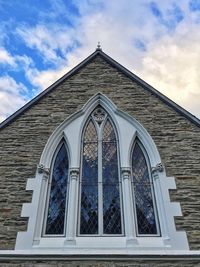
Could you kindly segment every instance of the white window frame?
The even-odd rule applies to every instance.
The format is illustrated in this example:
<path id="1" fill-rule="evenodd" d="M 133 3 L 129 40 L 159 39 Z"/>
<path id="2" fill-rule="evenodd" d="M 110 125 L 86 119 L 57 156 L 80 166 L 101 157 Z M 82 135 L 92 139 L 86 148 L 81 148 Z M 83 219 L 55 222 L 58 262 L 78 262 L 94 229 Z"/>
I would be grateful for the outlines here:
<path id="1" fill-rule="evenodd" d="M 182 231 L 177 231 L 174 222 L 174 216 L 182 216 L 180 203 L 170 202 L 169 189 L 176 189 L 175 180 L 173 177 L 167 177 L 165 171 L 161 163 L 161 159 L 159 153 L 153 140 L 144 127 L 133 118 L 127 114 L 119 110 L 105 95 L 98 93 L 90 99 L 80 111 L 74 114 L 67 119 L 53 132 L 46 145 L 43 151 L 35 177 L 28 179 L 26 190 L 33 190 L 32 202 L 23 204 L 21 217 L 29 217 L 28 227 L 26 232 L 19 232 L 17 236 L 15 250 L 26 250 L 42 253 L 59 253 L 84 254 L 135 254 L 158 253 L 173 250 L 189 250 L 186 233 Z M 80 174 L 80 162 L 81 140 L 83 128 L 91 112 L 100 104 L 109 115 L 116 128 L 119 140 L 119 150 L 121 169 L 122 188 L 125 236 L 101 236 L 95 237 L 77 236 L 77 227 L 78 193 Z M 155 197 L 160 225 L 161 236 L 137 236 L 134 216 L 133 201 L 131 185 L 131 154 L 134 141 L 137 136 L 147 152 L 154 185 Z M 48 188 L 49 171 L 51 166 L 52 158 L 59 142 L 64 138 L 68 148 L 69 164 L 70 168 L 69 183 L 69 195 L 67 220 L 66 233 L 66 237 L 43 237 L 41 233 L 45 210 L 45 204 Z"/>

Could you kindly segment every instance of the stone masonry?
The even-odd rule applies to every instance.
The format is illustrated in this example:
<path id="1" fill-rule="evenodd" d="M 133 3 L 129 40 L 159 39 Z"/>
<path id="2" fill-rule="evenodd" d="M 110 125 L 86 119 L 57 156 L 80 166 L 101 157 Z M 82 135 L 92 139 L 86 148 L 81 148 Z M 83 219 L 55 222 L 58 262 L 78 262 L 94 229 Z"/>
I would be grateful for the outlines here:
<path id="1" fill-rule="evenodd" d="M 177 262 L 172 260 L 166 261 L 155 261 L 151 260 L 147 262 L 147 261 L 143 260 L 139 261 L 138 260 L 130 261 L 98 261 L 66 261 L 38 261 L 34 260 L 30 262 L 30 261 L 25 260 L 27 261 L 20 262 L 22 261 L 8 262 L 0 263 L 0 267 L 172 267 L 170 266 L 177 267 L 199 267 L 200 263 L 196 261 L 192 261 L 188 262 L 182 260 Z"/>
<path id="2" fill-rule="evenodd" d="M 196 126 L 191 122 L 164 103 L 154 95 L 143 88 L 138 84 L 110 65 L 104 60 L 100 56 L 96 56 L 93 60 L 75 74 L 60 84 L 53 90 L 42 98 L 30 108 L 5 127 L 0 130 L 0 250 L 14 249 L 16 237 L 18 231 L 25 231 L 27 226 L 27 219 L 20 217 L 21 209 L 23 203 L 31 201 L 32 193 L 25 191 L 26 183 L 27 179 L 35 176 L 36 167 L 39 162 L 41 154 L 49 137 L 56 127 L 64 121 L 68 116 L 81 109 L 86 102 L 97 92 L 101 92 L 110 98 L 122 111 L 126 112 L 140 122 L 147 130 L 154 140 L 157 146 L 168 175 L 176 177 L 177 190 L 170 191 L 171 201 L 179 201 L 182 207 L 183 217 L 175 218 L 177 229 L 186 231 L 188 238 L 190 249 L 195 250 L 200 249 L 200 131 L 200 127 Z M 21 264 L 5 263 L 1 266 L 9 267 L 12 266 L 39 266 L 43 267 L 47 266 L 110 266 L 156 266 L 158 265 L 149 263 L 145 265 L 130 263 L 100 263 L 92 265 L 92 263 L 55 263 L 49 264 L 37 263 L 33 262 L 28 265 L 25 263 Z M 179 265 L 174 264 L 173 266 L 185 266 L 184 262 Z M 160 266 L 171 266 L 163 262 Z M 193 263 L 186 266 L 200 266 Z"/>

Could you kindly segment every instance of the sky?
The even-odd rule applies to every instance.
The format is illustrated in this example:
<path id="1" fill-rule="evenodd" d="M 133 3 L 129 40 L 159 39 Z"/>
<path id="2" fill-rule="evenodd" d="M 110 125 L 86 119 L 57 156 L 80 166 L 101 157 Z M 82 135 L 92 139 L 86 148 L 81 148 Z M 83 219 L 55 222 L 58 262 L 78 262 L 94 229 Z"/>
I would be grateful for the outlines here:
<path id="1" fill-rule="evenodd" d="M 156 0 L 150 1 L 144 0 L 11 0 L 0 0 L 0 123 L 13 113 L 95 51 L 99 40 L 104 52 L 181 106 L 200 119 L 200 0 Z"/>

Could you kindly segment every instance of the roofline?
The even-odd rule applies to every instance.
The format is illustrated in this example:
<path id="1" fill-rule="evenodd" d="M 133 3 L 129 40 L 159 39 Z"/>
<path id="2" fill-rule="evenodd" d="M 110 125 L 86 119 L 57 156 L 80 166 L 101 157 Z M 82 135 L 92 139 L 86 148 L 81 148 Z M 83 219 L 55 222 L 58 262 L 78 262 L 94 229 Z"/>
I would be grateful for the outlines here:
<path id="1" fill-rule="evenodd" d="M 129 78 L 135 82 L 139 83 L 141 85 L 149 92 L 153 94 L 161 100 L 170 107 L 171 107 L 177 112 L 181 115 L 188 119 L 191 122 L 197 126 L 200 127 L 200 119 L 199 119 L 183 108 L 167 97 L 161 93 L 153 87 L 127 69 L 119 63 L 110 57 L 106 54 L 99 48 L 97 48 L 95 52 L 94 52 L 84 60 L 71 70 L 63 76 L 50 86 L 35 97 L 21 108 L 14 113 L 6 119 L 1 123 L 0 124 L 0 129 L 4 128 L 14 120 L 20 115 L 27 110 L 33 105 L 35 104 L 54 89 L 62 82 L 66 79 L 69 78 L 79 71 L 80 69 L 89 63 L 92 59 L 98 55 L 102 56 L 109 64 L 116 68 L 124 74 Z"/>
<path id="2" fill-rule="evenodd" d="M 170 107 L 171 107 L 175 110 L 181 115 L 182 115 L 197 126 L 200 127 L 200 120 L 188 111 L 163 94 L 157 90 L 152 86 L 133 73 L 116 61 L 107 55 L 108 54 L 103 53 L 104 58 L 112 65 L 118 69 L 122 72 L 132 80 L 138 83 L 144 87 L 144 89 L 145 89 L 156 96 L 166 104 Z"/>

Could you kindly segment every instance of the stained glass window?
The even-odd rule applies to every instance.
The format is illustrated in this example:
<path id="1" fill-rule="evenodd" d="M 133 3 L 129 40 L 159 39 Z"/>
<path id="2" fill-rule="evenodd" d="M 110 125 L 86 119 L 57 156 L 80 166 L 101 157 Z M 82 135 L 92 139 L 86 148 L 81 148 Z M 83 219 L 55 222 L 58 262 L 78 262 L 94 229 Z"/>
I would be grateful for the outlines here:
<path id="1" fill-rule="evenodd" d="M 121 195 L 121 185 L 119 181 L 118 147 L 116 136 L 114 129 L 107 113 L 99 105 L 93 112 L 90 117 L 85 129 L 83 139 L 82 165 L 81 189 L 80 220 L 80 234 L 91 235 L 117 235 L 122 234 L 121 215 L 121 203 L 120 199 Z"/>
<path id="2" fill-rule="evenodd" d="M 119 167 L 118 142 L 116 132 L 110 117 L 102 107 L 98 106 L 89 117 L 83 132 L 82 143 L 80 182 L 79 232 L 80 235 L 95 235 L 99 236 L 108 235 L 120 235 L 123 233 L 122 216 L 121 186 L 121 181 L 119 173 Z M 158 235 L 159 233 L 155 202 L 154 197 L 153 185 L 149 171 L 148 160 L 142 147 L 138 140 L 135 143 L 132 155 L 132 186 L 134 199 L 135 215 L 137 230 L 137 235 Z M 68 180 L 69 164 L 67 150 L 64 141 L 59 147 L 54 159 L 50 181 L 47 214 L 44 235 L 64 235 L 66 224 L 66 209 L 68 185 Z"/>
<path id="3" fill-rule="evenodd" d="M 81 191 L 81 211 L 80 230 L 80 234 L 98 234 L 98 145 L 97 134 L 94 123 L 90 120 L 86 128 L 83 141 L 83 151 L 82 168 Z"/>
<path id="4" fill-rule="evenodd" d="M 139 235 L 154 235 L 158 234 L 155 208 L 153 196 L 153 186 L 152 182 L 150 178 L 147 161 L 145 157 L 142 149 L 138 142 L 136 142 L 134 148 L 132 158 L 132 183 L 134 194 L 135 206 L 136 212 L 137 230 Z"/>
<path id="5" fill-rule="evenodd" d="M 50 187 L 49 200 L 48 208 L 46 225 L 45 234 L 48 235 L 62 235 L 64 234 L 64 230 L 66 209 L 66 197 L 67 193 L 68 175 L 68 157 L 66 148 L 64 143 L 63 143 L 60 148 L 58 152 L 54 161 L 54 166 L 53 164 L 51 183 Z"/>
<path id="6" fill-rule="evenodd" d="M 117 143 L 116 136 L 112 125 L 109 120 L 107 120 L 103 131 L 102 154 L 102 164 L 103 170 L 102 174 L 103 184 L 103 222 L 104 234 L 122 234 L 121 225 L 121 218 L 120 195 L 120 188 L 119 181 L 118 166 Z"/>

